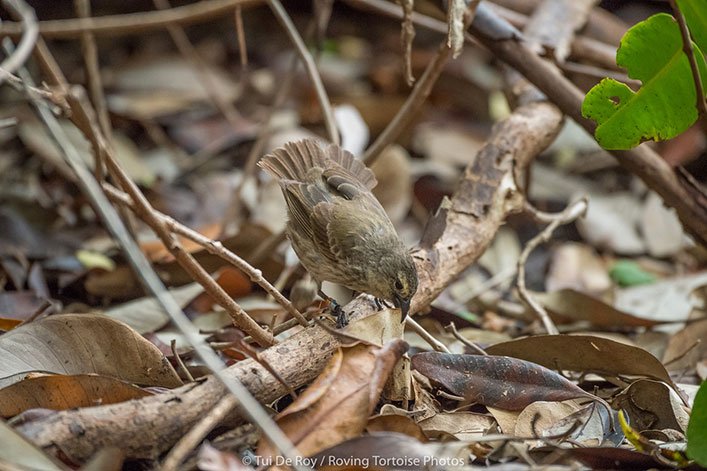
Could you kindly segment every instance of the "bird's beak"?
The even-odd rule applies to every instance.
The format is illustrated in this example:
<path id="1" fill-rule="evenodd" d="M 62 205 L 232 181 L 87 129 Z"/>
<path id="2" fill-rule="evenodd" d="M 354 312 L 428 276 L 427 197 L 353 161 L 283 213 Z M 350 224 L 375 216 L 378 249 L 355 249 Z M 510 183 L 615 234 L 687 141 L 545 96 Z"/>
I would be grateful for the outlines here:
<path id="1" fill-rule="evenodd" d="M 406 318 L 409 311 L 410 305 L 410 301 L 402 298 L 396 295 L 394 301 L 395 306 L 401 310 L 401 323 L 405 321 Z"/>

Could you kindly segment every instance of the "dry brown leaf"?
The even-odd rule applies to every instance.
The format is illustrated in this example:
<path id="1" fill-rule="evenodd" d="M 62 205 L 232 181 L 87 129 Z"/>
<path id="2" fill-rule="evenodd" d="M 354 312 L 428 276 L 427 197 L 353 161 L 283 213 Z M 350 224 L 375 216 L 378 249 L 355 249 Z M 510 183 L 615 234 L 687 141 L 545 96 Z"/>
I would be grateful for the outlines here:
<path id="1" fill-rule="evenodd" d="M 553 319 L 557 322 L 578 321 L 589 321 L 593 326 L 608 327 L 651 327 L 662 323 L 671 322 L 671 319 L 646 319 L 623 312 L 596 298 L 581 292 L 570 289 L 564 289 L 559 291 L 546 293 L 538 293 L 534 296 L 548 311 Z"/>
<path id="2" fill-rule="evenodd" d="M 493 345 L 486 349 L 487 353 L 495 355 L 506 355 L 531 361 L 552 369 L 591 372 L 613 376 L 624 375 L 632 375 L 645 376 L 665 381 L 674 386 L 669 374 L 658 360 L 645 350 L 604 338 L 586 335 L 540 335 L 532 337 L 521 338 Z"/>
<path id="3" fill-rule="evenodd" d="M 495 422 L 494 418 L 486 415 L 460 411 L 462 412 L 443 412 L 421 421 L 418 424 L 428 438 L 442 438 L 449 435 L 453 436 L 462 441 L 466 441 L 477 439 L 486 433 L 493 426 Z"/>
<path id="4" fill-rule="evenodd" d="M 408 416 L 396 414 L 390 414 L 386 415 L 379 415 L 369 418 L 366 428 L 366 431 L 370 433 L 381 432 L 394 432 L 404 434 L 414 438 L 423 443 L 428 441 L 423 431 L 415 421 Z"/>
<path id="5" fill-rule="evenodd" d="M 173 388 L 182 384 L 177 374 L 159 350 L 127 325 L 105 316 L 90 314 L 65 314 L 51 316 L 19 327 L 1 336 L 0 343 L 0 387 L 4 387 L 19 381 L 28 373 L 37 371 L 71 375 L 92 373 L 110 376 L 138 384 Z"/>
<path id="6" fill-rule="evenodd" d="M 683 405 L 681 400 L 673 390 L 664 383 L 658 381 L 642 379 L 632 383 L 614 399 L 613 407 L 623 410 L 628 416 L 632 427 L 638 431 L 671 429 L 686 432 L 689 415 Z"/>
<path id="7" fill-rule="evenodd" d="M 161 240 L 152 240 L 140 243 L 140 248 L 151 262 L 166 263 L 174 260 L 174 258 L 164 245 Z M 211 239 L 216 239 L 221 232 L 223 226 L 219 223 L 212 223 L 196 229 L 202 235 Z M 183 249 L 188 253 L 191 253 L 203 250 L 203 246 L 195 242 L 182 236 L 176 236 Z"/>
<path id="8" fill-rule="evenodd" d="M 0 389 L 0 416 L 10 418 L 32 408 L 39 408 L 59 410 L 116 403 L 147 396 L 151 393 L 132 384 L 112 377 L 96 375 L 44 375 L 30 378 Z"/>
<path id="9" fill-rule="evenodd" d="M 402 340 L 394 340 L 382 347 L 358 344 L 352 347 L 338 349 L 323 372 L 303 394 L 277 417 L 278 424 L 303 455 L 308 456 L 358 435 L 364 430 L 370 414 L 377 403 L 386 380 L 396 363 L 408 347 Z M 269 442 L 262 440 L 258 447 L 258 455 L 264 458 L 273 457 L 273 449 Z"/>

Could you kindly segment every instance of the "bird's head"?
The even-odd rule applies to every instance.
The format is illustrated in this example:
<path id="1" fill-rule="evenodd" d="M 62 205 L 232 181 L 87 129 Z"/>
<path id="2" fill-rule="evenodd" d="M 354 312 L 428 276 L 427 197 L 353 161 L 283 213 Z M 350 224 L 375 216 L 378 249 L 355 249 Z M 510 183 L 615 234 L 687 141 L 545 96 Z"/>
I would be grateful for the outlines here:
<path id="1" fill-rule="evenodd" d="M 388 300 L 392 301 L 395 306 L 401 310 L 401 322 L 405 320 L 409 310 L 412 297 L 416 293 L 418 285 L 418 277 L 414 262 L 409 253 L 405 250 L 395 256 L 381 261 L 385 279 L 381 287 L 385 292 L 383 297 Z"/>

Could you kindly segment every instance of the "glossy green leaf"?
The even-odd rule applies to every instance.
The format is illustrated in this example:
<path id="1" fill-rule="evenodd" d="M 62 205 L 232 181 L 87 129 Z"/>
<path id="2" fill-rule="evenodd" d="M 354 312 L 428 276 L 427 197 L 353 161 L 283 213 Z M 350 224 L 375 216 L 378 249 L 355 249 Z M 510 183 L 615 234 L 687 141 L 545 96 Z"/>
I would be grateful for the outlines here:
<path id="1" fill-rule="evenodd" d="M 627 69 L 628 77 L 642 81 L 641 87 L 636 93 L 624 84 L 612 79 L 604 79 L 587 93 L 582 108 L 582 115 L 597 122 L 595 136 L 600 145 L 607 149 L 628 149 L 636 146 L 645 140 L 652 139 L 657 141 L 673 138 L 691 126 L 697 120 L 696 96 L 695 87 L 688 60 L 682 49 L 682 40 L 677 22 L 668 14 L 657 14 L 629 29 L 622 39 L 617 55 L 617 64 Z M 697 50 L 696 56 L 703 80 L 707 85 L 707 67 L 703 55 Z"/>
<path id="2" fill-rule="evenodd" d="M 707 382 L 703 382 L 698 391 L 695 399 L 687 431 L 687 454 L 689 458 L 694 460 L 702 466 L 707 466 Z"/>

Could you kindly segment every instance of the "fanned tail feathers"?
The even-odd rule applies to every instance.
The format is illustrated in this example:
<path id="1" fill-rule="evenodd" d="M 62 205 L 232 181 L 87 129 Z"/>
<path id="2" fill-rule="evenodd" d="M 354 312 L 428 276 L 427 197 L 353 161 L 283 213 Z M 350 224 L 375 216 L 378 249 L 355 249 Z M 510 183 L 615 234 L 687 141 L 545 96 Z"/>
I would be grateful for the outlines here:
<path id="1" fill-rule="evenodd" d="M 322 149 L 315 139 L 306 139 L 288 143 L 262 158 L 258 165 L 269 174 L 275 178 L 295 181 L 304 181 L 310 168 L 318 167 L 325 169 L 332 166 L 332 162 L 341 167 L 349 174 L 367 188 L 371 189 L 378 183 L 372 171 L 366 167 L 364 163 L 357 159 L 349 152 L 333 144 L 329 145 L 326 149 Z"/>

